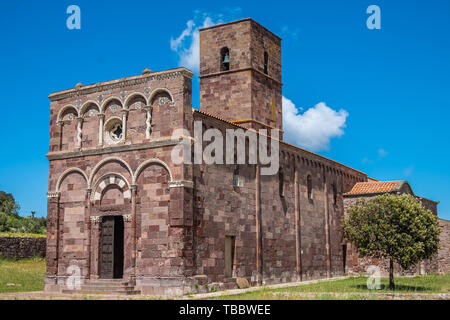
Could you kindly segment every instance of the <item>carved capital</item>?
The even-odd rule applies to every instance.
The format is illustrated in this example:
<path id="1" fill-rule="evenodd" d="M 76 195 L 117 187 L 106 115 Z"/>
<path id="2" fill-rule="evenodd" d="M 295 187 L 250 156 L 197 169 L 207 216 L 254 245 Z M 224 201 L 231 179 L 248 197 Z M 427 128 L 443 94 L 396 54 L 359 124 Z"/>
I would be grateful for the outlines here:
<path id="1" fill-rule="evenodd" d="M 193 181 L 181 180 L 177 181 L 173 181 L 169 182 L 169 186 L 170 188 L 179 187 L 193 188 L 193 185 L 194 187 Z"/>
<path id="2" fill-rule="evenodd" d="M 99 119 L 100 119 L 104 120 L 105 116 L 106 115 L 102 113 L 98 113 L 97 115 Z"/>
<path id="3" fill-rule="evenodd" d="M 59 192 L 47 192 L 47 198 L 58 198 L 60 194 Z"/>
<path id="4" fill-rule="evenodd" d="M 100 221 L 100 216 L 91 216 L 90 219 L 91 223 L 96 224 L 98 224 Z"/>
<path id="5" fill-rule="evenodd" d="M 63 120 L 60 120 L 56 121 L 56 123 L 57 125 L 62 127 L 64 125 L 64 121 Z"/>
<path id="6" fill-rule="evenodd" d="M 132 215 L 130 214 L 125 214 L 127 215 L 123 215 L 124 222 L 128 223 L 131 222 L 132 222 Z"/>

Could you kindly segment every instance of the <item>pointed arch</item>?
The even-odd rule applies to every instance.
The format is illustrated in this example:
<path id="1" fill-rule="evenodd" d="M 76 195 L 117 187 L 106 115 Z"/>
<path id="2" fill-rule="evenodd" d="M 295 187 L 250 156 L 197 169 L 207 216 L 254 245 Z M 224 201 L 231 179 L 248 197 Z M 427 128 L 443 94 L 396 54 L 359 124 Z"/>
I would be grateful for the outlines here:
<path id="1" fill-rule="evenodd" d="M 66 176 L 73 172 L 77 172 L 81 174 L 85 179 L 87 183 L 89 182 L 87 175 L 81 169 L 74 167 L 66 170 L 61 174 L 57 181 L 55 191 L 58 192 L 62 182 Z M 88 183 L 88 188 L 89 188 L 89 184 Z"/>
<path id="2" fill-rule="evenodd" d="M 158 164 L 162 166 L 168 171 L 171 183 L 173 181 L 173 177 L 171 171 L 169 167 L 166 163 L 161 160 L 156 158 L 152 158 L 152 159 L 147 160 L 140 164 L 138 168 L 137 168 L 133 177 L 132 185 L 133 184 L 135 184 L 139 175 L 144 168 L 150 164 L 154 163 Z"/>

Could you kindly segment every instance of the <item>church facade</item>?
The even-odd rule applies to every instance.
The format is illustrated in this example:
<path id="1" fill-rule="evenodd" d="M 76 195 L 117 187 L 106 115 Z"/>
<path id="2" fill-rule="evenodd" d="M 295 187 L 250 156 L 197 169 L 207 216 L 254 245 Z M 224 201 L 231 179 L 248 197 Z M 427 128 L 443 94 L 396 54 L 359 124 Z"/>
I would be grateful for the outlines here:
<path id="1" fill-rule="evenodd" d="M 47 248 L 47 274 L 44 287 L 48 291 L 113 289 L 119 292 L 172 295 L 195 291 L 204 286 L 223 288 L 235 288 L 237 278 L 244 278 L 252 285 L 287 282 L 343 275 L 349 270 L 349 249 L 343 238 L 341 220 L 344 215 L 344 198 L 356 184 L 373 181 L 364 173 L 322 156 L 283 142 L 281 62 L 281 39 L 250 18 L 200 29 L 200 110 L 192 109 L 192 72 L 184 68 L 153 72 L 147 69 L 140 75 L 85 86 L 80 84 L 73 88 L 51 94 L 49 161 Z M 224 133 L 228 129 L 256 132 L 261 129 L 275 130 L 279 138 L 279 169 L 275 175 L 261 175 L 261 164 L 233 164 L 177 163 L 173 161 L 173 149 L 194 140 L 194 125 L 200 121 L 203 129 L 216 129 Z M 173 135 L 174 129 L 182 129 L 190 135 Z M 73 276 L 81 280 L 81 285 L 73 287 Z"/>

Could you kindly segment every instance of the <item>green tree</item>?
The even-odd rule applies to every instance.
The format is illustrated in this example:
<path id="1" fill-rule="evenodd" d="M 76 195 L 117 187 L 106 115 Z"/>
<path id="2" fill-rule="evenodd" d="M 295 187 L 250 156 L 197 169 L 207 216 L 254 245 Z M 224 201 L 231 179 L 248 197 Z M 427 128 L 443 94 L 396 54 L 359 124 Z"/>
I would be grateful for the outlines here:
<path id="1" fill-rule="evenodd" d="M 0 212 L 2 212 L 6 213 L 10 215 L 18 216 L 18 211 L 20 207 L 15 201 L 14 197 L 10 194 L 3 192 L 5 191 L 0 191 Z"/>
<path id="2" fill-rule="evenodd" d="M 355 246 L 362 257 L 367 256 L 390 259 L 389 278 L 389 289 L 395 289 L 394 278 L 394 262 L 398 263 L 402 268 L 406 269 L 424 259 L 428 259 L 438 250 L 440 229 L 437 216 L 422 206 L 416 198 L 407 194 L 400 195 L 384 194 L 368 200 L 364 200 L 348 209 L 348 217 L 343 219 L 344 237 Z"/>

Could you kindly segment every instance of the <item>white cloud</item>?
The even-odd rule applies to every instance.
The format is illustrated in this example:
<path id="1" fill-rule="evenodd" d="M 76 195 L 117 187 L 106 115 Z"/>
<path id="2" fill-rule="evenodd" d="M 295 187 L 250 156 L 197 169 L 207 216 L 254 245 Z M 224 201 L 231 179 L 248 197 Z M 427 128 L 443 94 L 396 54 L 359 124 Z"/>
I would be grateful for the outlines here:
<path id="1" fill-rule="evenodd" d="M 387 156 L 388 152 L 382 148 L 378 149 L 378 154 L 379 158 L 383 158 Z"/>
<path id="2" fill-rule="evenodd" d="M 293 102 L 285 97 L 282 98 L 283 114 L 284 140 L 288 142 L 314 151 L 325 150 L 329 149 L 330 138 L 339 137 L 344 134 L 345 123 L 348 116 L 348 112 L 342 109 L 338 111 L 331 109 L 323 102 L 318 103 L 313 107 L 306 110 L 303 114 L 299 114 L 299 111 Z"/>
<path id="3" fill-rule="evenodd" d="M 242 9 L 239 7 L 229 8 L 227 7 L 223 9 L 225 13 L 213 14 L 202 12 L 199 10 L 194 10 L 194 18 L 186 22 L 186 27 L 177 38 L 170 38 L 170 46 L 171 50 L 177 53 L 179 60 L 178 64 L 191 70 L 195 73 L 199 73 L 199 62 L 200 58 L 199 45 L 199 29 L 207 27 L 224 22 L 225 17 L 227 21 L 236 19 L 242 13 Z"/>
<path id="4" fill-rule="evenodd" d="M 404 176 L 411 176 L 412 172 L 413 174 L 414 167 L 415 166 L 411 165 L 403 171 Z"/>
<path id="5" fill-rule="evenodd" d="M 281 30 L 281 34 L 283 37 L 290 36 L 292 37 L 294 41 L 299 39 L 300 30 L 298 28 L 292 29 L 287 25 L 284 25 Z"/>
<path id="6" fill-rule="evenodd" d="M 199 28 L 193 20 L 189 20 L 186 24 L 186 28 L 182 32 L 176 39 L 171 38 L 170 43 L 171 50 L 175 51 L 179 57 L 179 65 L 187 68 L 191 70 L 196 73 L 200 72 L 199 71 Z M 214 23 L 210 17 L 204 16 L 201 24 L 201 28 L 211 26 L 219 22 Z"/>

